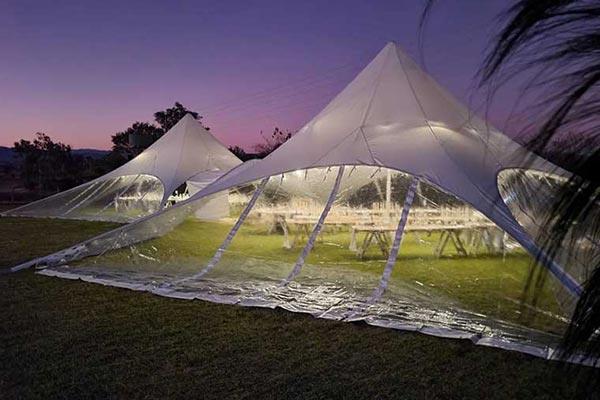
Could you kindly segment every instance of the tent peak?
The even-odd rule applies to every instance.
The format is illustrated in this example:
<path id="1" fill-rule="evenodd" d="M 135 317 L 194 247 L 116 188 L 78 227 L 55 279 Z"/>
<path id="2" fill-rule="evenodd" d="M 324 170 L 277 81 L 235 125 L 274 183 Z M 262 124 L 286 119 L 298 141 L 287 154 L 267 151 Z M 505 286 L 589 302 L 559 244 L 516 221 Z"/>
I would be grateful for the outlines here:
<path id="1" fill-rule="evenodd" d="M 187 129 L 187 128 L 191 122 L 199 122 L 189 113 L 187 113 L 181 118 L 166 132 L 165 133 L 163 137 L 168 135 L 172 135 L 176 132 L 181 132 L 181 129 Z"/>
<path id="2" fill-rule="evenodd" d="M 197 121 L 192 114 L 188 112 L 183 116 L 181 120 L 184 121 Z"/>

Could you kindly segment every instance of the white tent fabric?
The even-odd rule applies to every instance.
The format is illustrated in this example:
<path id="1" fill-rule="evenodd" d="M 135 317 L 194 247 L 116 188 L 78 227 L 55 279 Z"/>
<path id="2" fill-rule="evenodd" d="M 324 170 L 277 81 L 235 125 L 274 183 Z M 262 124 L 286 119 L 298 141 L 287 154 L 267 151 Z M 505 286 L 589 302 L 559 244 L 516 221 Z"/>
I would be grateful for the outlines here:
<path id="1" fill-rule="evenodd" d="M 396 44 L 390 42 L 360 74 L 322 111 L 287 142 L 255 166 L 230 175 L 195 195 L 201 197 L 244 183 L 290 171 L 339 165 L 367 165 L 384 167 L 408 173 L 432 183 L 473 206 L 513 237 L 535 256 L 544 259 L 544 255 L 531 237 L 515 219 L 500 195 L 497 179 L 499 173 L 506 169 L 527 168 L 563 176 L 569 175 L 564 170 L 530 152 L 471 113 L 418 67 Z M 552 260 L 545 259 L 545 264 L 575 295 L 581 291 L 580 285 Z"/>
<path id="2" fill-rule="evenodd" d="M 397 254 L 402 255 L 401 241 L 410 240 L 413 247 L 427 241 L 417 235 L 403 239 L 402 230 L 411 225 L 409 213 L 413 197 L 434 189 L 447 204 L 459 201 L 477 211 L 469 211 L 469 216 L 501 230 L 548 267 L 571 298 L 576 299 L 582 283 L 565 272 L 563 264 L 541 252 L 539 238 L 518 222 L 510 203 L 513 187 L 497 178 L 501 173 L 526 168 L 560 176 L 569 174 L 529 151 L 476 117 L 419 68 L 395 43 L 388 43 L 374 59 L 331 103 L 287 142 L 263 160 L 243 164 L 196 192 L 190 199 L 161 212 L 52 255 L 12 268 L 17 270 L 34 265 L 47 267 L 40 273 L 149 291 L 164 296 L 268 307 L 280 307 L 329 319 L 363 320 L 373 325 L 413 330 L 441 336 L 468 338 L 479 344 L 519 350 L 552 359 L 553 350 L 542 332 L 527 330 L 502 318 L 493 322 L 479 311 L 469 312 L 418 281 L 388 285 Z M 346 243 L 317 243 L 330 212 L 338 219 L 330 224 L 329 242 L 334 241 L 344 218 L 364 211 L 351 210 L 345 204 L 369 184 L 386 193 L 382 220 L 391 215 L 390 203 L 397 205 L 393 225 L 398 225 L 391 250 L 383 263 L 369 260 L 361 270 L 328 264 L 326 247 L 335 251 L 348 247 Z M 275 231 L 278 220 L 252 237 L 255 227 L 244 228 L 247 220 L 259 221 L 281 197 L 286 199 L 276 217 L 294 212 L 295 205 L 288 199 L 302 195 L 306 209 L 316 202 L 322 211 L 308 220 L 307 240 L 295 263 L 268 257 L 289 257 L 280 247 L 258 252 L 254 243 Z M 226 237 L 197 239 L 215 226 L 200 224 L 198 229 L 188 217 L 215 199 L 228 199 L 231 209 Z M 488 245 L 497 240 L 496 231 L 486 231 Z M 474 259 L 464 261 L 476 269 L 484 260 Z M 378 267 L 384 272 L 380 281 L 372 278 Z M 252 245 L 235 244 L 240 234 Z M 386 234 L 378 236 L 384 253 Z M 344 264 L 353 266 L 357 261 L 347 258 Z M 446 263 L 442 260 L 428 259 L 425 263 Z M 498 288 L 502 303 L 508 295 Z M 554 315 L 542 309 L 540 315 Z M 258 189 L 248 189 L 259 181 Z M 286 241 L 286 250 L 294 247 Z M 508 299 L 513 306 L 519 300 Z M 366 229 L 380 229 L 372 224 Z"/>
<path id="3" fill-rule="evenodd" d="M 161 138 L 132 160 L 109 173 L 72 189 L 3 213 L 6 216 L 50 217 L 62 218 L 104 220 L 120 222 L 129 222 L 139 217 L 153 213 L 164 207 L 172 193 L 182 184 L 188 182 L 194 193 L 201 187 L 205 186 L 242 162 L 234 155 L 188 113 Z M 119 208 L 119 202 L 129 201 L 127 206 Z"/>

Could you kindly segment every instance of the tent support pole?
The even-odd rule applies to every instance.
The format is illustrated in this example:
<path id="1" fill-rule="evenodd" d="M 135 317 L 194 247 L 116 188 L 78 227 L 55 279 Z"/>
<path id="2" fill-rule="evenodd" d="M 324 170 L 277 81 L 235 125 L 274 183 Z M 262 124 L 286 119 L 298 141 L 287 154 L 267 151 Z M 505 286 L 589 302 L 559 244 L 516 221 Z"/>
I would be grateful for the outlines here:
<path id="1" fill-rule="evenodd" d="M 409 212 L 413 202 L 419 181 L 418 177 L 414 177 L 409 187 L 404 203 L 402 212 L 394 238 L 393 244 L 391 249 L 381 278 L 378 287 L 373 292 L 366 305 L 371 305 L 377 302 L 381 297 L 386 289 L 395 265 L 402 239 L 404 230 L 407 223 Z"/>
<path id="2" fill-rule="evenodd" d="M 262 193 L 270 177 L 266 177 L 260 182 L 251 199 L 242 212 L 240 216 L 222 243 L 206 266 L 203 270 L 193 276 L 176 281 L 177 284 L 188 280 L 198 279 L 211 271 L 217 265 L 225 251 L 228 247 L 247 217 L 249 213 Z"/>
<path id="3" fill-rule="evenodd" d="M 299 274 L 305 262 L 306 257 L 308 256 L 313 247 L 317 237 L 321 230 L 325 220 L 335 199 L 340 186 L 344 171 L 344 167 L 343 165 L 339 167 L 337 176 L 333 187 L 326 204 L 322 212 L 318 221 L 314 227 L 307 242 L 288 277 L 282 281 L 282 285 L 285 286 Z"/>

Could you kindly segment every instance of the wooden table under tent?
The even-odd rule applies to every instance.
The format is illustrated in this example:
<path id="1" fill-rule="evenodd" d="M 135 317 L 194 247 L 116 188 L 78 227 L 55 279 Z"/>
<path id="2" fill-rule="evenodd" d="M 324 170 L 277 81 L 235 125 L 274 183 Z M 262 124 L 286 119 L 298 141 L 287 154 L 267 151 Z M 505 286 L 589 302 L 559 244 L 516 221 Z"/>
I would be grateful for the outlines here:
<path id="1" fill-rule="evenodd" d="M 569 174 L 530 152 L 474 115 L 432 79 L 394 43 L 389 43 L 328 105 L 290 139 L 265 159 L 241 165 L 187 199 L 165 210 L 65 250 L 15 267 L 39 266 L 41 274 L 113 285 L 184 299 L 199 299 L 222 303 L 283 309 L 341 321 L 363 321 L 372 325 L 455 338 L 467 338 L 478 344 L 520 351 L 552 359 L 588 273 L 589 261 L 598 257 L 598 210 L 592 210 L 588 223 L 573 227 L 562 251 L 551 256 L 543 252 L 544 232 L 542 226 L 558 186 Z M 521 303 L 530 269 L 537 259 L 546 278 L 533 303 Z M 223 205 L 227 212 L 218 218 L 209 218 L 195 212 L 212 202 Z"/>

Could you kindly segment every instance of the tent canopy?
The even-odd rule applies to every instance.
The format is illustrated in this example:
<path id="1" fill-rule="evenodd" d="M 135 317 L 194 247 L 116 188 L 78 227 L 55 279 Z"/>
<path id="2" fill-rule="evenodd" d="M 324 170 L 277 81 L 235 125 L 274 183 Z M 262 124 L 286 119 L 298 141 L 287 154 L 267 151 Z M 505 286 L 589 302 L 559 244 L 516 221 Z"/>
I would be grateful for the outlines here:
<path id="1" fill-rule="evenodd" d="M 213 136 L 191 115 L 187 114 L 163 136 L 135 158 L 109 173 L 77 187 L 4 213 L 7 216 L 36 216 L 81 219 L 108 220 L 127 222 L 159 210 L 165 206 L 169 197 L 179 186 L 188 181 L 196 188 L 200 182 L 203 187 L 242 162 Z"/>
<path id="2" fill-rule="evenodd" d="M 236 171 L 197 194 L 198 198 L 257 179 L 295 170 L 343 165 L 367 165 L 387 168 L 408 173 L 433 184 L 456 196 L 481 212 L 518 241 L 535 256 L 544 258 L 539 247 L 516 220 L 502 198 L 498 188 L 498 175 L 502 170 L 519 169 L 532 169 L 567 177 L 567 172 L 529 151 L 474 115 L 423 71 L 395 43 L 389 42 L 363 71 L 314 118 L 278 149 L 252 168 Z M 566 274 L 559 265 L 548 259 L 546 263 L 574 293 L 580 292 L 579 284 Z"/>
<path id="3" fill-rule="evenodd" d="M 182 119 L 157 141 L 132 160 L 108 174 L 97 179 L 102 180 L 120 176 L 142 174 L 147 174 L 157 177 L 162 183 L 165 189 L 163 199 L 163 203 L 176 188 L 190 179 L 200 180 L 204 176 L 213 176 L 217 173 L 223 174 L 242 162 L 220 142 L 190 114 L 186 114 Z"/>

